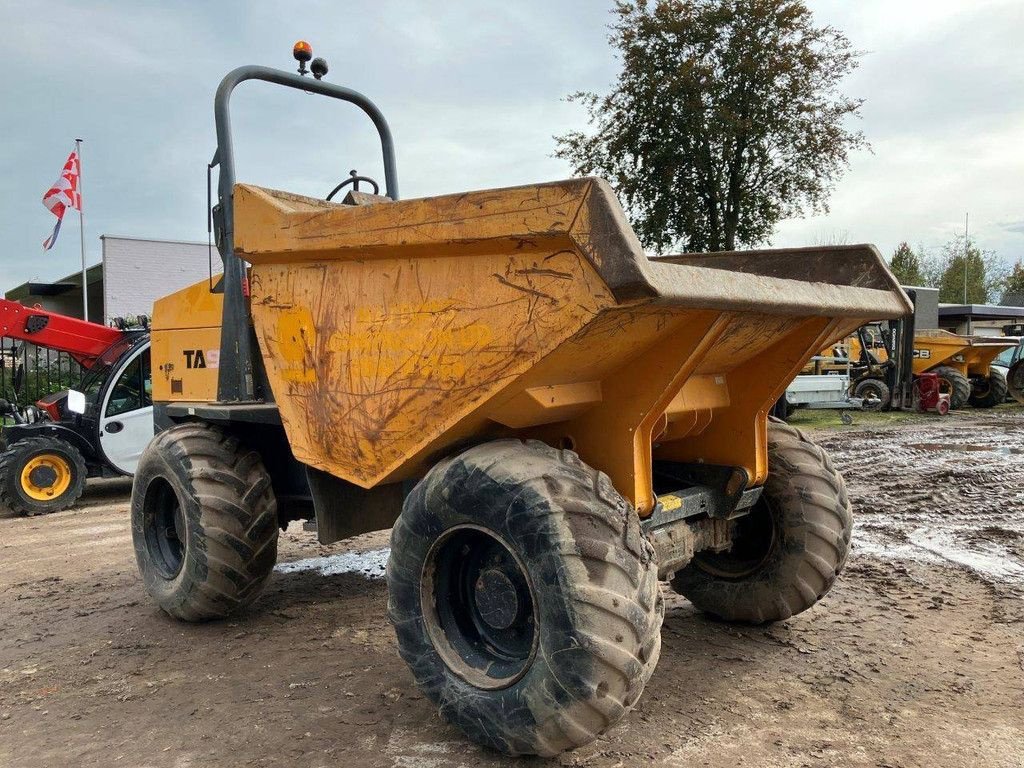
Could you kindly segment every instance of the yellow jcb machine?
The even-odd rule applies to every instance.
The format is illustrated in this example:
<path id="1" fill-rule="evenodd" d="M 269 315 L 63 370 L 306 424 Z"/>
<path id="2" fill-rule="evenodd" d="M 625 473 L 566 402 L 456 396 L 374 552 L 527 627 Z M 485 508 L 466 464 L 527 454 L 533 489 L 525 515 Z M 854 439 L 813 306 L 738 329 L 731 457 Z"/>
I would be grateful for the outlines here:
<path id="1" fill-rule="evenodd" d="M 659 658 L 663 578 L 700 608 L 727 619 L 755 623 L 784 619 L 813 605 L 830 589 L 850 550 L 851 510 L 843 481 L 824 452 L 796 430 L 768 421 L 767 411 L 813 352 L 873 318 L 901 317 L 911 306 L 872 246 L 675 256 L 648 260 L 606 182 L 584 179 L 400 201 L 391 135 L 380 111 L 362 95 L 319 79 L 327 66 L 314 61 L 313 78 L 255 66 L 235 70 L 222 81 L 215 100 L 219 202 L 213 215 L 224 271 L 221 294 L 200 285 L 163 299 L 155 307 L 152 355 L 158 432 L 139 465 L 131 503 L 138 566 L 151 595 L 167 613 L 188 621 L 222 618 L 252 603 L 272 572 L 280 526 L 312 516 L 322 543 L 393 526 L 386 584 L 399 650 L 426 696 L 472 739 L 505 753 L 550 755 L 588 742 L 616 723 L 636 703 Z M 373 119 L 383 145 L 385 195 L 352 189 L 339 203 L 236 183 L 227 102 L 236 84 L 259 80 L 351 102 Z"/>
<path id="2" fill-rule="evenodd" d="M 915 332 L 914 374 L 930 371 L 938 374 L 942 391 L 951 393 L 951 408 L 957 408 L 969 404 L 975 407 L 992 407 L 1004 403 L 1007 398 L 1007 383 L 1004 375 L 990 365 L 1000 353 L 1015 346 L 1017 342 L 991 337 L 963 336 L 939 329 L 928 329 Z"/>
<path id="3" fill-rule="evenodd" d="M 1008 392 L 1006 376 L 991 365 L 1000 353 L 1015 346 L 1019 342 L 995 337 L 963 336 L 939 329 L 906 329 L 909 320 L 896 320 L 884 327 L 876 323 L 861 329 L 845 343 L 850 359 L 857 361 L 852 389 L 856 396 L 873 398 L 882 409 L 897 404 L 892 396 L 893 382 L 890 368 L 897 356 L 893 353 L 890 339 L 909 332 L 913 338 L 912 357 L 908 375 L 914 378 L 925 372 L 935 373 L 938 377 L 940 392 L 949 394 L 951 409 L 961 408 L 967 405 L 982 408 L 990 408 L 1005 402 Z"/>

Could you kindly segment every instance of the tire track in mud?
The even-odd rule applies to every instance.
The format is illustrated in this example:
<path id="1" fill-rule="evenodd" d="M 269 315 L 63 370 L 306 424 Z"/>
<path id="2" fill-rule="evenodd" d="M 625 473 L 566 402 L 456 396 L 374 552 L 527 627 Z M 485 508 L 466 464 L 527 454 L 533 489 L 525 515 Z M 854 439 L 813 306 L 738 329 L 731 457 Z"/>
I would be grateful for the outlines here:
<path id="1" fill-rule="evenodd" d="M 281 535 L 281 565 L 256 607 L 233 620 L 202 625 L 178 624 L 161 613 L 146 596 L 136 570 L 128 525 L 127 486 L 106 503 L 29 521 L 0 515 L 0 600 L 0 766 L 14 768 L 220 765 L 253 768 L 321 768 L 327 765 L 503 768 L 510 761 L 473 745 L 441 720 L 398 655 L 394 631 L 385 618 L 386 586 L 377 578 L 388 536 L 378 532 L 324 547 L 297 522 Z M 905 544 L 919 530 L 934 532 L 942 522 L 966 526 L 962 535 L 974 550 L 993 542 L 1009 549 L 1012 513 L 997 506 L 984 513 L 961 508 L 975 491 L 955 493 L 955 479 L 938 480 L 945 468 L 933 453 L 904 448 L 937 437 L 1013 445 L 1000 413 L 877 429 L 874 438 L 862 428 L 817 432 L 813 437 L 833 450 L 850 479 L 862 526 L 843 574 L 819 606 L 779 625 L 739 627 L 708 619 L 680 596 L 668 593 L 661 661 L 643 696 L 629 717 L 594 743 L 549 762 L 519 761 L 516 765 L 591 768 L 667 766 L 912 766 L 1000 768 L 1019 764 L 1024 732 L 1019 706 L 1024 685 L 1024 601 L 919 547 Z M 977 453 L 968 457 L 978 482 L 999 476 L 1011 465 Z M 24 560 L 47 556 L 66 544 L 76 545 L 65 558 L 24 565 Z M 864 554 L 875 540 L 887 549 L 882 558 Z M 897 561 L 889 551 L 903 545 L 915 555 Z M 123 530 L 123 543 L 96 543 Z M 892 446 L 909 455 L 890 461 Z"/>
<path id="2" fill-rule="evenodd" d="M 819 432 L 816 440 L 832 454 L 847 482 L 857 518 L 854 551 L 883 557 L 939 563 L 967 570 L 991 585 L 1024 596 L 1024 408 L 1003 407 L 979 417 L 977 411 L 954 412 L 950 417 L 901 424 L 893 428 Z"/>

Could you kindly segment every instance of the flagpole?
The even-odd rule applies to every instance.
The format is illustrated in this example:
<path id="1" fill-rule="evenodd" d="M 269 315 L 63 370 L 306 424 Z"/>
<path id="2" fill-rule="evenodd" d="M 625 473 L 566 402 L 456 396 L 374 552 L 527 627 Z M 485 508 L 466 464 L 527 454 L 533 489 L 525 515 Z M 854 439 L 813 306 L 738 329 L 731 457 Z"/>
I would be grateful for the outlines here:
<path id="1" fill-rule="evenodd" d="M 83 320 L 89 321 L 88 310 L 88 288 L 86 260 L 84 238 L 84 198 L 82 192 L 83 188 L 82 183 L 82 157 L 81 148 L 83 139 L 75 138 L 76 152 L 78 160 L 78 186 L 79 208 L 82 287 L 83 299 Z"/>

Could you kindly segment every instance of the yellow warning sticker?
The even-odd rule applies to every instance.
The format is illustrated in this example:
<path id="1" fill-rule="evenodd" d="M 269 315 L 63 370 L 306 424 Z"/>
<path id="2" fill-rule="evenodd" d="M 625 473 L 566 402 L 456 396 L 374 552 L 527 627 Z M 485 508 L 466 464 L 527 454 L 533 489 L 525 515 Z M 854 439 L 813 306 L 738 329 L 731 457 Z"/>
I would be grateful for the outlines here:
<path id="1" fill-rule="evenodd" d="M 658 497 L 658 500 L 665 511 L 670 511 L 678 509 L 684 504 L 682 498 L 672 494 L 667 494 Z"/>

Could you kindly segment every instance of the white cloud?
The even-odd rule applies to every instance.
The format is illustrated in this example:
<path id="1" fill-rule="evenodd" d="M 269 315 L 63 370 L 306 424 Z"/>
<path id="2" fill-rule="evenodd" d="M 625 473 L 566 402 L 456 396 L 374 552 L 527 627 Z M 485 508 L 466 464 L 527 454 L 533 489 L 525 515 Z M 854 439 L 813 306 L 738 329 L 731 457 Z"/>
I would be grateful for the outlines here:
<path id="1" fill-rule="evenodd" d="M 213 149 L 212 95 L 220 76 L 241 63 L 261 63 L 289 69 L 291 42 L 305 36 L 331 63 L 330 79 L 364 91 L 387 113 L 396 137 L 403 194 L 407 197 L 546 180 L 568 175 L 566 164 L 553 158 L 553 135 L 584 124 L 583 110 L 561 100 L 573 90 L 607 88 L 618 67 L 606 43 L 609 1 L 408 3 L 389 0 L 200 3 L 150 4 L 50 2 L 45 6 L 0 0 L 0 16 L 8 33 L 0 53 L 0 136 L 0 201 L 0 290 L 34 277 L 49 279 L 75 270 L 79 256 L 73 227 L 68 226 L 56 250 L 43 256 L 40 246 L 53 221 L 39 201 L 77 134 L 86 137 L 84 164 L 88 245 L 95 260 L 104 232 L 187 239 L 204 239 L 205 166 Z M 1012 259 L 1024 255 L 1020 184 L 1024 167 L 1024 110 L 1018 97 L 1024 87 L 1024 21 L 1018 0 L 979 2 L 912 2 L 827 0 L 810 3 L 818 18 L 846 31 L 857 47 L 867 52 L 862 66 L 846 85 L 849 94 L 867 98 L 861 125 L 875 152 L 858 154 L 835 192 L 830 215 L 786 222 L 778 229 L 775 244 L 807 244 L 843 232 L 850 241 L 871 241 L 890 252 L 901 239 L 937 246 L 960 228 L 967 209 L 980 244 Z M 247 83 L 234 98 L 240 178 L 322 195 L 352 167 L 379 175 L 380 160 L 372 128 L 355 109 Z"/>

